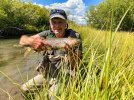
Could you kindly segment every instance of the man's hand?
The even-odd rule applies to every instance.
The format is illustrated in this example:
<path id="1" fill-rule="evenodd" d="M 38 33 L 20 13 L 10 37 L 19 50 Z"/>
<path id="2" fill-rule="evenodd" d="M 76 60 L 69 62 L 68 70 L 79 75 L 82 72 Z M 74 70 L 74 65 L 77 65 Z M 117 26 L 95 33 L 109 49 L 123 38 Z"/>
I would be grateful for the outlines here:
<path id="1" fill-rule="evenodd" d="M 34 38 L 31 44 L 31 46 L 35 51 L 39 52 L 45 49 L 44 47 L 43 38 L 39 37 L 35 37 L 37 38 Z"/>
<path id="2" fill-rule="evenodd" d="M 64 47 L 65 50 L 71 50 L 71 49 L 70 45 L 66 43 Z"/>

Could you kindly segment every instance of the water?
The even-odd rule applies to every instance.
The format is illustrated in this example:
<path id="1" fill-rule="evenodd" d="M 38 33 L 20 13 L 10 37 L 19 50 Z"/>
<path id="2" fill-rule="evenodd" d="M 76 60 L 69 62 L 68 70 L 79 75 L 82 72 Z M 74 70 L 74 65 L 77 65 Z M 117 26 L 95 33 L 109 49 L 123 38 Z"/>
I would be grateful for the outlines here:
<path id="1" fill-rule="evenodd" d="M 7 91 L 8 93 L 12 95 L 16 95 L 17 94 L 13 94 L 12 91 L 16 90 L 16 86 L 8 79 L 6 75 L 11 78 L 14 82 L 20 84 L 20 85 L 32 77 L 34 77 L 35 73 L 36 73 L 35 69 L 36 67 L 42 59 L 41 54 L 35 53 L 34 54 L 32 53 L 27 56 L 29 57 L 24 58 L 24 55 L 25 49 L 21 47 L 16 47 L 17 44 L 18 46 L 19 40 L 20 39 L 0 39 L 0 98 L 3 98 L 3 100 L 8 100 L 8 96 L 2 91 L 2 89 Z M 6 74 L 4 75 L 2 73 Z"/>

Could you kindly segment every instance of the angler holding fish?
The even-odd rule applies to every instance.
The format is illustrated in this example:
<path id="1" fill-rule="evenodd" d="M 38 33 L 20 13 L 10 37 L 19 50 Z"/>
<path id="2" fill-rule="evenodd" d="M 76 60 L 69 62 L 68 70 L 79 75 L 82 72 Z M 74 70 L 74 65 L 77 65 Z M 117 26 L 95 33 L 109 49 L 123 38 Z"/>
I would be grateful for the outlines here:
<path id="1" fill-rule="evenodd" d="M 21 86 L 22 90 L 26 93 L 28 92 L 32 92 L 36 91 L 35 84 L 36 86 L 37 87 L 41 87 L 45 82 L 50 84 L 49 94 L 49 98 L 50 100 L 54 99 L 53 93 L 57 93 L 59 87 L 58 83 L 62 81 L 59 81 L 59 80 L 62 74 L 66 75 L 67 76 L 73 76 L 75 75 L 75 71 L 73 70 L 76 70 L 80 60 L 81 60 L 82 56 L 82 45 L 80 35 L 71 29 L 68 29 L 67 16 L 64 10 L 58 9 L 52 9 L 50 13 L 49 21 L 50 23 L 50 30 L 44 31 L 35 35 L 31 36 L 25 36 L 27 35 L 22 36 L 20 40 L 20 44 L 24 46 L 29 46 L 33 48 L 36 52 L 44 51 L 44 55 L 43 62 L 37 67 L 37 71 L 39 71 L 39 74 L 32 79 L 25 83 Z M 68 81 L 68 78 L 65 80 Z"/>

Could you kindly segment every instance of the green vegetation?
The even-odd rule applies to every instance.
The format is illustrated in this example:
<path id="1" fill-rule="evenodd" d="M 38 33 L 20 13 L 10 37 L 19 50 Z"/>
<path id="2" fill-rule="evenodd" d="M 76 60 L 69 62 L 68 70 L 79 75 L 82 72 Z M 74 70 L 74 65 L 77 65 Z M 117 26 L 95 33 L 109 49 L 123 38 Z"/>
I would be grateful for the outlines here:
<path id="1" fill-rule="evenodd" d="M 129 16 L 129 15 L 133 16 L 133 11 L 132 13 L 133 7 L 129 4 L 133 4 L 133 0 L 130 0 L 129 3 L 127 2 L 124 4 L 128 3 L 127 7 L 123 5 L 125 1 L 121 0 L 119 0 L 123 2 L 121 3 L 117 2 L 113 3 L 109 3 L 112 1 L 110 0 L 101 4 L 96 8 L 97 14 L 96 13 L 88 17 L 92 20 L 93 24 L 89 21 L 91 25 L 99 29 L 102 28 L 107 30 L 108 31 L 98 30 L 97 30 L 88 26 L 80 26 L 73 24 L 75 23 L 70 23 L 69 26 L 70 27 L 77 31 L 81 34 L 83 41 L 83 58 L 81 62 L 81 67 L 83 68 L 78 69 L 78 73 L 77 76 L 70 78 L 69 83 L 66 87 L 65 82 L 65 76 L 60 77 L 63 80 L 62 83 L 58 84 L 60 88 L 59 89 L 58 94 L 53 94 L 53 96 L 59 100 L 133 100 L 134 98 L 134 67 L 133 69 L 134 63 L 134 35 L 129 32 L 117 32 L 117 30 L 130 30 L 133 26 L 134 19 Z M 43 100 L 48 98 L 48 91 L 49 89 L 47 84 L 44 84 L 44 88 L 42 92 L 37 92 L 36 97 L 35 95 L 35 100 Z M 92 11 L 94 12 L 95 7 L 91 7 Z M 106 6 L 102 6 L 108 3 L 110 5 Z M 34 98 L 30 97 L 32 98 L 27 100 L 34 100 Z M 120 8 L 121 10 L 122 11 L 118 10 L 115 8 Z M 105 8 L 106 9 L 101 9 L 101 7 Z M 115 11 L 121 11 L 118 13 Z M 106 8 L 105 7 L 109 7 L 111 8 Z M 105 15 L 104 13 L 100 12 L 105 12 Z M 117 4 L 118 6 L 115 5 Z M 124 7 L 119 7 L 122 6 Z M 5 16 L 4 14 L 3 17 Z"/>
<path id="2" fill-rule="evenodd" d="M 41 31 L 45 29 L 48 29 L 49 25 L 48 19 L 49 13 L 47 9 L 43 7 L 41 9 L 41 7 L 37 5 L 33 5 L 33 4 L 29 2 L 29 3 L 20 2 L 20 0 L 1 0 L 0 3 L 0 29 L 3 29 L 9 27 L 16 27 L 20 28 L 33 32 L 37 32 Z"/>
<path id="3" fill-rule="evenodd" d="M 94 6 L 90 7 L 89 11 L 87 15 L 87 16 L 89 19 L 88 21 L 89 25 L 98 29 L 110 29 L 109 25 L 110 27 L 111 18 L 113 18 L 113 22 L 112 26 L 113 30 L 115 29 L 120 21 L 126 10 L 130 7 L 130 8 L 121 25 L 119 29 L 120 30 L 126 31 L 130 31 L 134 30 L 134 5 L 133 7 L 134 3 L 134 0 L 104 0 L 104 2 L 103 2 L 97 6 Z"/>
<path id="4" fill-rule="evenodd" d="M 130 32 L 117 32 L 116 34 L 111 32 L 107 31 L 96 30 L 88 27 L 84 27 L 74 26 L 74 29 L 81 33 L 82 37 L 84 38 L 83 45 L 83 57 L 82 62 L 86 64 L 85 68 L 87 68 L 87 74 L 85 79 L 83 81 L 82 76 L 76 78 L 80 87 L 75 88 L 76 81 L 71 81 L 70 83 L 71 85 L 67 91 L 71 91 L 70 95 L 69 93 L 70 99 L 67 100 L 72 100 L 72 98 L 75 100 L 90 100 L 88 99 L 95 100 L 120 100 L 118 99 L 124 100 L 128 100 L 133 98 L 134 96 L 134 74 L 133 76 L 134 70 L 133 68 L 134 64 L 134 52 L 133 54 L 134 48 L 134 43 L 133 38 L 134 40 L 134 35 L 129 33 Z M 58 97 L 62 100 L 67 97 L 64 90 L 66 88 L 65 86 L 62 92 L 65 96 L 62 99 L 62 96 Z M 115 37 L 111 44 L 112 37 L 111 39 L 111 35 Z M 99 70 L 101 70 L 99 74 L 98 75 Z"/>
<path id="5" fill-rule="evenodd" d="M 83 39 L 83 55 L 82 64 L 84 63 L 83 68 L 85 68 L 84 71 L 86 71 L 86 75 L 80 73 L 82 69 L 79 69 L 78 74 L 75 78 L 70 79 L 69 84 L 70 85 L 66 86 L 64 81 L 60 84 L 59 85 L 60 87 L 59 94 L 53 94 L 57 99 L 58 100 L 87 100 L 91 99 L 92 100 L 120 100 L 118 99 L 125 100 L 129 100 L 133 99 L 134 95 L 134 68 L 133 70 L 134 62 L 134 52 L 133 54 L 134 48 L 134 35 L 129 33 L 130 32 L 118 32 L 115 34 L 115 38 L 110 48 L 110 36 L 111 32 L 107 31 L 102 31 L 83 26 L 84 27 L 76 26 L 70 24 L 69 26 L 76 30 L 77 29 L 80 33 Z M 44 100 L 44 98 L 48 98 L 48 91 L 49 89 L 47 84 L 44 84 L 45 87 L 42 92 L 36 94 L 36 97 L 32 99 L 26 99 L 29 100 Z M 62 79 L 66 78 L 63 75 Z M 16 82 L 11 81 L 15 84 L 18 82 Z M 113 32 L 112 35 L 114 34 Z M 9 92 L 8 95 L 10 94 Z"/>
<path id="6" fill-rule="evenodd" d="M 133 70 L 134 62 L 134 52 L 133 54 L 134 48 L 134 43 L 133 38 L 134 40 L 134 35 L 129 33 L 130 32 L 117 32 L 116 34 L 112 32 L 108 31 L 104 31 L 93 29 L 89 27 L 82 26 L 78 26 L 73 24 L 68 25 L 76 30 L 77 29 L 80 33 L 83 39 L 83 58 L 81 62 L 82 66 L 82 68 L 78 70 L 78 72 L 77 76 L 70 78 L 69 83 L 66 87 L 65 82 L 65 78 L 64 74 L 61 78 L 62 82 L 58 84 L 60 88 L 57 94 L 53 93 L 52 93 L 54 97 L 58 100 L 121 100 L 129 100 L 133 99 L 134 95 L 134 68 Z M 44 84 L 44 88 L 42 92 L 37 92 L 35 99 L 31 97 L 31 95 L 28 96 L 32 99 L 27 99 L 29 100 L 41 100 L 48 99 L 49 84 Z M 114 40 L 112 41 L 111 41 L 113 36 L 114 36 Z"/>

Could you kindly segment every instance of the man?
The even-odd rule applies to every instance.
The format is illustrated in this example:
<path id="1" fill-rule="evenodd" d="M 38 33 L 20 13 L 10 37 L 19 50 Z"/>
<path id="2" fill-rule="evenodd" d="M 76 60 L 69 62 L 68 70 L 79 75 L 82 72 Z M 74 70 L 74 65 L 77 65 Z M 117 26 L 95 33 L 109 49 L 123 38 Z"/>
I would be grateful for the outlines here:
<path id="1" fill-rule="evenodd" d="M 78 59 L 79 62 L 81 58 L 81 52 L 82 48 L 81 45 L 72 50 L 73 52 L 69 53 L 69 51 L 67 50 L 72 49 L 67 45 L 66 47 L 59 50 L 50 50 L 44 51 L 44 59 L 42 63 L 40 65 L 37 70 L 40 71 L 41 68 L 41 74 L 39 74 L 21 86 L 22 90 L 26 92 L 29 91 L 34 91 L 38 88 L 35 88 L 35 84 L 38 87 L 42 86 L 43 83 L 47 83 L 47 81 L 50 85 L 49 96 L 50 100 L 52 97 L 52 92 L 56 92 L 58 90 L 58 86 L 57 85 L 60 75 L 63 74 L 69 76 L 73 76 L 75 75 L 75 71 L 73 71 L 77 69 L 73 68 L 71 68 L 77 65 L 75 64 L 73 64 L 73 58 L 74 56 L 75 57 L 74 60 Z M 49 17 L 50 26 L 50 30 L 44 31 L 38 34 L 31 36 L 22 36 L 20 40 L 20 44 L 26 46 L 26 45 L 32 47 L 35 51 L 39 52 L 43 50 L 44 42 L 43 44 L 43 39 L 50 38 L 66 38 L 71 37 L 80 39 L 80 38 L 79 34 L 74 31 L 70 29 L 68 29 L 67 16 L 64 10 L 58 9 L 52 9 L 50 13 L 50 19 Z M 74 55 L 72 58 L 70 55 Z M 69 67 L 70 65 L 71 67 Z"/>

